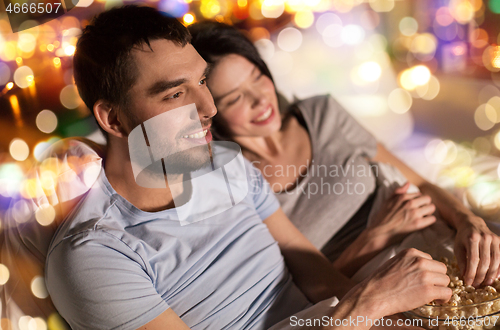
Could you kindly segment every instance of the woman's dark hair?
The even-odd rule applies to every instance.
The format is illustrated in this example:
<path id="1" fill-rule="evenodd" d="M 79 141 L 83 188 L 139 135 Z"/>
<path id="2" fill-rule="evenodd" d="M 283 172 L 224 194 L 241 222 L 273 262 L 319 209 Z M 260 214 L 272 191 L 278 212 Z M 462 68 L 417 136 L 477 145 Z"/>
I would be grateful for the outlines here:
<path id="1" fill-rule="evenodd" d="M 204 59 L 207 63 L 216 64 L 219 59 L 227 55 L 234 54 L 242 56 L 252 63 L 265 75 L 273 81 L 270 71 L 258 52 L 257 48 L 254 45 L 245 35 L 236 28 L 226 24 L 213 21 L 203 21 L 205 22 L 196 23 L 188 27 L 192 37 L 191 43 L 197 51 Z M 218 116 L 213 117 L 213 128 L 214 138 L 219 139 L 230 139 L 229 134 L 226 128 L 218 122 Z"/>
<path id="2" fill-rule="evenodd" d="M 196 23 L 188 27 L 192 37 L 191 43 L 200 55 L 209 63 L 216 63 L 218 59 L 226 55 L 233 54 L 242 56 L 255 65 L 264 74 L 272 80 L 271 74 L 267 66 L 261 57 L 253 43 L 241 32 L 236 28 L 226 24 L 213 21 L 203 21 L 205 22 Z"/>
<path id="3" fill-rule="evenodd" d="M 100 98 L 127 111 L 128 91 L 135 83 L 138 73 L 137 68 L 130 54 L 131 50 L 135 47 L 142 45 L 150 46 L 150 41 L 157 39 L 164 39 L 172 41 L 179 45 L 184 46 L 190 42 L 190 35 L 187 29 L 176 18 L 170 17 L 153 8 L 130 5 L 105 11 L 96 17 L 85 28 L 77 43 L 75 54 L 73 60 L 75 82 L 82 99 L 93 114 L 92 108 Z"/>

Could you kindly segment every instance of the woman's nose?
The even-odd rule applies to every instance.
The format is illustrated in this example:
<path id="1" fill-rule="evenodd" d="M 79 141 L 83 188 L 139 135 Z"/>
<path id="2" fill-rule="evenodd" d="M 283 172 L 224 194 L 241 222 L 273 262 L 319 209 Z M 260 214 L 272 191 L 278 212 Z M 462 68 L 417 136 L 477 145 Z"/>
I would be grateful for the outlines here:
<path id="1" fill-rule="evenodd" d="M 265 105 L 266 101 L 266 97 L 265 97 L 264 93 L 256 92 L 254 92 L 252 96 L 252 108 L 258 108 Z"/>

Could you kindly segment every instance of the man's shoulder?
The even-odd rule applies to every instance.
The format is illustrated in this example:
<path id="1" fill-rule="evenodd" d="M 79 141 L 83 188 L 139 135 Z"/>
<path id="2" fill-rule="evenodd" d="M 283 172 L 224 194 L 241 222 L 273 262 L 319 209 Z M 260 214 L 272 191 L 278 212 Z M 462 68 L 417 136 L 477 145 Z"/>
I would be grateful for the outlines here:
<path id="1" fill-rule="evenodd" d="M 97 238 L 102 236 L 98 233 L 103 231 L 103 222 L 111 229 L 119 229 L 121 225 L 115 217 L 111 217 L 111 210 L 117 201 L 112 197 L 105 193 L 101 188 L 98 182 L 97 182 L 67 216 L 56 232 L 49 247 L 49 254 L 58 245 L 63 241 L 85 236 L 87 240 L 93 237 Z M 112 220 L 114 221 L 106 221 L 106 219 Z"/>

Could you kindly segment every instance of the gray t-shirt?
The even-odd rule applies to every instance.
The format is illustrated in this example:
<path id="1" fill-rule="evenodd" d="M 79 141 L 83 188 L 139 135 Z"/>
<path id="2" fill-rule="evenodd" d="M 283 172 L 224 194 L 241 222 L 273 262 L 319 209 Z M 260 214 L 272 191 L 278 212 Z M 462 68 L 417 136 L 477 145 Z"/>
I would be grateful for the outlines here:
<path id="1" fill-rule="evenodd" d="M 321 249 L 357 212 L 376 188 L 376 165 L 371 165 L 367 159 L 376 156 L 376 139 L 365 129 L 337 102 L 329 95 L 322 95 L 302 100 L 292 105 L 291 111 L 298 111 L 309 134 L 311 140 L 312 156 L 307 173 L 293 190 L 289 190 L 276 195 L 283 210 L 295 225 L 316 247 Z M 362 227 L 359 222 L 367 219 L 353 219 L 355 227 Z"/>
<path id="2" fill-rule="evenodd" d="M 73 329 L 134 329 L 147 323 L 170 307 L 191 329 L 264 329 L 309 306 L 310 302 L 295 285 L 286 267 L 278 246 L 263 221 L 277 210 L 279 205 L 259 171 L 245 161 L 246 174 L 249 184 L 249 191 L 242 201 L 218 215 L 186 225 L 181 225 L 175 208 L 157 212 L 144 212 L 130 204 L 111 187 L 103 169 L 93 188 L 58 230 L 50 246 L 46 266 L 46 284 L 54 304 Z M 193 181 L 191 200 L 176 209 L 185 208 L 193 200 L 203 204 L 205 190 Z"/>

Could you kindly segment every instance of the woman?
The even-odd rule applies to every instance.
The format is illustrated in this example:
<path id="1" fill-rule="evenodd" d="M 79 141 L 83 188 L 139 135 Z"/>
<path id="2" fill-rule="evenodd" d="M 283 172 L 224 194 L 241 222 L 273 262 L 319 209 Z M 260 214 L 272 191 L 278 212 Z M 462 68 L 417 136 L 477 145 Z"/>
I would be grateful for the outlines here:
<path id="1" fill-rule="evenodd" d="M 456 229 L 455 252 L 466 283 L 470 285 L 491 284 L 500 274 L 500 238 L 490 231 L 483 220 L 475 215 L 449 193 L 425 180 L 389 152 L 364 129 L 330 96 L 319 96 L 297 102 L 290 106 L 279 102 L 270 72 L 251 42 L 234 27 L 214 22 L 204 22 L 190 26 L 193 45 L 204 59 L 213 65 L 207 82 L 219 112 L 213 121 L 214 136 L 236 142 L 241 146 L 243 154 L 263 173 L 281 202 L 283 209 L 298 228 L 333 261 L 335 266 L 351 277 L 362 265 L 384 248 L 402 239 L 406 234 L 427 227 L 436 220 L 433 214 L 436 209 L 449 224 Z M 422 193 L 408 193 L 408 183 L 394 191 L 394 196 L 386 201 L 369 225 L 367 221 L 376 188 L 377 167 L 370 162 L 383 162 L 391 164 L 401 171 L 410 182 L 418 187 Z"/>

